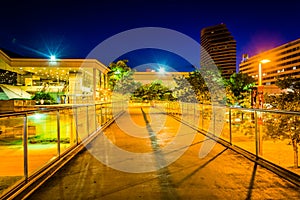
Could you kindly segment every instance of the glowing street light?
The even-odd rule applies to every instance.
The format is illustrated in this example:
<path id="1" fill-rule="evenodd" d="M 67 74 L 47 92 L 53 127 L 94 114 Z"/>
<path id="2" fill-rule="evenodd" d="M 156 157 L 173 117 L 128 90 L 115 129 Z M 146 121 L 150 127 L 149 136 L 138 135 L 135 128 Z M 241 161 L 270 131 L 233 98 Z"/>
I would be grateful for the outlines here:
<path id="1" fill-rule="evenodd" d="M 51 55 L 50 57 L 50 61 L 53 62 L 57 61 L 56 60 L 56 56 L 55 55 Z"/>
<path id="2" fill-rule="evenodd" d="M 258 112 L 257 121 L 259 127 L 259 131 L 257 133 L 256 151 L 256 155 L 261 155 L 262 157 L 263 151 L 262 146 L 263 148 L 262 141 L 263 143 L 262 136 L 262 131 L 263 117 L 263 113 Z M 271 62 L 271 61 L 267 59 L 264 59 L 259 62 L 259 78 L 258 82 L 259 104 L 259 108 L 262 109 L 263 109 L 264 98 L 263 95 L 262 75 L 262 64 L 265 64 Z"/>
<path id="3" fill-rule="evenodd" d="M 259 101 L 259 108 L 261 108 L 262 110 L 263 106 L 263 92 L 262 77 L 262 64 L 265 64 L 271 62 L 271 61 L 267 59 L 264 59 L 259 62 L 258 75 L 259 76 L 258 79 L 258 85 Z"/>
<path id="4" fill-rule="evenodd" d="M 161 67 L 158 69 L 159 74 L 160 73 L 165 73 L 165 68 Z"/>
<path id="5" fill-rule="evenodd" d="M 271 62 L 271 61 L 267 59 L 264 59 L 260 61 L 259 64 L 259 73 L 258 86 L 262 86 L 262 64 L 265 64 Z"/>

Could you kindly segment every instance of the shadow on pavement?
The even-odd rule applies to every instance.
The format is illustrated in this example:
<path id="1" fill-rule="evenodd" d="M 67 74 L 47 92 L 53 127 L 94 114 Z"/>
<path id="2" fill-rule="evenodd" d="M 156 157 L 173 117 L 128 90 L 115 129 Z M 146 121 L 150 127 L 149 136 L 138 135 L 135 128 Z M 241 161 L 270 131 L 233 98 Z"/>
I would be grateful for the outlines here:
<path id="1" fill-rule="evenodd" d="M 200 166 L 191 173 L 185 177 L 180 181 L 176 184 L 177 187 L 181 185 L 184 181 L 190 178 L 200 170 L 207 166 L 207 165 L 213 161 L 217 158 L 227 150 L 229 149 L 227 148 L 226 148 L 219 153 L 213 157 L 205 163 L 204 164 Z"/>
<path id="2" fill-rule="evenodd" d="M 163 154 L 160 150 L 159 144 L 158 144 L 156 135 L 151 126 L 147 118 L 146 114 L 143 110 L 141 107 L 141 109 L 142 113 L 145 121 L 147 130 L 150 136 L 151 144 L 156 159 L 156 163 L 158 171 L 157 172 L 160 185 L 161 193 L 162 194 L 161 199 L 179 199 L 179 195 L 178 195 L 173 182 L 169 175 L 170 173 L 168 167 L 163 167 L 166 166 L 166 161 Z"/>
<path id="3" fill-rule="evenodd" d="M 252 192 L 253 188 L 255 179 L 257 168 L 257 163 L 254 163 L 253 171 L 252 174 L 250 182 L 248 189 L 246 200 L 250 200 L 252 195 Z"/>

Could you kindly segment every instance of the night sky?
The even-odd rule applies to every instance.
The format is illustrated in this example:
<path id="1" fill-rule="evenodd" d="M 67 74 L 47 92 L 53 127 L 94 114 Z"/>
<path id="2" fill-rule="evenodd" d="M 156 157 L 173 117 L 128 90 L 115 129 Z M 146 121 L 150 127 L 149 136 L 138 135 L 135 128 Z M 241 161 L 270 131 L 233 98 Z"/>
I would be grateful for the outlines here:
<path id="1" fill-rule="evenodd" d="M 84 58 L 100 43 L 114 35 L 127 30 L 144 27 L 159 27 L 171 29 L 186 35 L 200 43 L 200 30 L 205 27 L 222 23 L 226 24 L 237 42 L 237 65 L 240 61 L 242 53 L 248 53 L 250 56 L 299 38 L 300 34 L 300 1 L 266 1 L 259 0 L 234 2 L 229 0 L 218 1 L 174 0 L 154 0 L 148 1 L 136 0 L 118 1 L 114 0 L 82 1 L 38 1 L 34 2 L 28 1 L 17 1 L 11 0 L 1 4 L 1 12 L 0 47 L 14 52 L 26 57 L 46 57 L 55 52 L 59 58 Z M 180 59 L 174 57 L 173 62 L 170 56 L 154 49 L 150 49 L 150 51 L 136 52 L 139 56 L 135 58 L 133 52 L 120 57 L 129 59 L 129 64 L 133 67 L 144 63 L 160 62 L 160 59 L 170 60 L 167 64 L 181 71 L 190 71 Z"/>

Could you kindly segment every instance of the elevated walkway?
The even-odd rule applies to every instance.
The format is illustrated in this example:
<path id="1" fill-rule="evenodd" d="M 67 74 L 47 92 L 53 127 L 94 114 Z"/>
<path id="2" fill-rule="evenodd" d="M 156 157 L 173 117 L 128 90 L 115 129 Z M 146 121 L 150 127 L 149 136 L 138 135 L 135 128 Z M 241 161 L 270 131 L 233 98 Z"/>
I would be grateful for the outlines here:
<path id="1" fill-rule="evenodd" d="M 76 156 L 51 177 L 48 181 L 36 190 L 27 194 L 26 199 L 110 199 L 233 199 L 300 199 L 300 187 L 282 178 L 233 150 L 204 136 L 189 126 L 184 124 L 152 107 L 132 107 L 91 142 Z M 199 151 L 204 144 L 210 144 L 213 148 L 204 157 L 199 157 Z"/>

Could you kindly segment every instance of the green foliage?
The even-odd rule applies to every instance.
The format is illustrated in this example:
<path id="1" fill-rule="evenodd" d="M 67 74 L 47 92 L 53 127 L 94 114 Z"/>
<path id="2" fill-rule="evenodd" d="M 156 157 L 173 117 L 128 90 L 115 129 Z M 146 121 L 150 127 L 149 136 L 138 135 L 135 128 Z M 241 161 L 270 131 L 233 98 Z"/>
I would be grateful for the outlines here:
<path id="1" fill-rule="evenodd" d="M 110 63 L 109 68 L 110 68 L 110 72 L 108 73 L 109 79 L 109 84 L 111 91 L 118 93 L 123 95 L 132 93 L 136 89 L 141 86 L 141 83 L 134 81 L 133 76 L 134 71 L 132 71 L 130 67 L 127 64 L 128 60 L 121 60 L 114 63 Z"/>
<path id="2" fill-rule="evenodd" d="M 163 85 L 161 81 L 157 80 L 149 84 L 141 85 L 136 89 L 131 98 L 133 100 L 140 100 L 144 101 L 153 100 L 173 100 L 174 98 L 172 95 L 172 91 L 167 87 Z"/>
<path id="3" fill-rule="evenodd" d="M 204 79 L 202 75 L 200 70 L 196 70 L 194 71 L 189 73 L 189 75 L 187 78 L 188 83 L 189 83 L 192 88 L 192 90 L 196 96 L 197 100 L 200 102 L 206 103 L 210 102 L 210 94 L 208 88 Z M 193 93 L 189 94 L 192 95 Z"/>
<path id="4" fill-rule="evenodd" d="M 275 114 L 267 118 L 266 123 L 268 131 L 266 132 L 266 136 L 273 139 L 278 139 L 282 140 L 285 139 L 289 139 L 293 147 L 294 153 L 294 167 L 298 168 L 298 148 L 300 141 L 300 116 L 293 114 Z M 277 79 L 276 85 L 280 88 L 285 90 L 290 88 L 290 92 L 283 92 L 279 95 L 269 97 L 267 100 L 271 102 L 275 109 L 290 111 L 300 111 L 300 96 L 299 98 L 300 90 L 300 81 L 295 78 L 290 77 L 292 76 L 288 76 L 282 79 Z"/>
<path id="5" fill-rule="evenodd" d="M 221 71 L 219 70 L 215 70 L 214 68 L 214 64 L 213 66 L 209 65 L 205 66 L 202 66 L 200 70 L 199 71 L 205 82 L 205 86 L 206 85 L 208 89 L 208 93 L 205 95 L 208 95 L 211 102 L 220 103 L 220 104 L 224 104 L 225 94 L 225 87 L 224 82 L 225 84 L 225 80 L 221 75 Z"/>
<path id="6" fill-rule="evenodd" d="M 266 121 L 265 119 L 265 126 L 267 127 L 267 131 L 265 132 L 265 136 L 266 138 L 270 138 L 276 140 L 282 140 L 286 139 L 290 140 L 294 151 L 294 167 L 298 169 L 298 148 L 300 141 L 300 117 L 295 115 L 289 114 L 273 114 L 271 117 L 270 115 Z"/>
<path id="7" fill-rule="evenodd" d="M 37 92 L 32 98 L 33 101 L 34 99 L 37 103 L 38 104 L 51 104 L 55 102 L 54 98 L 49 94 L 51 93 L 43 92 Z M 43 103 L 41 103 L 41 100 L 45 102 Z"/>
<path id="8" fill-rule="evenodd" d="M 300 111 L 300 81 L 297 79 L 290 76 L 288 76 L 281 79 L 277 79 L 276 84 L 279 88 L 285 90 L 285 92 L 283 92 L 279 95 L 274 97 L 272 100 L 273 100 L 272 104 L 274 104 L 276 109 L 291 111 Z"/>
<path id="9" fill-rule="evenodd" d="M 254 85 L 255 85 L 255 81 L 252 77 L 247 74 L 239 73 L 233 73 L 227 81 L 225 81 L 227 96 L 227 104 L 230 105 L 238 105 L 244 107 L 250 107 L 251 101 L 251 90 Z"/>
<path id="10" fill-rule="evenodd" d="M 223 103 L 223 93 L 225 93 L 224 86 L 224 81 L 219 71 L 212 71 L 209 67 L 205 66 L 200 69 L 197 69 L 189 73 L 189 76 L 185 77 L 181 76 L 173 77 L 177 85 L 175 88 L 175 96 L 185 102 L 198 102 L 207 104 L 211 103 L 212 100 L 219 103 Z"/>
<path id="11" fill-rule="evenodd" d="M 287 75 L 289 76 L 284 77 L 280 79 L 281 78 L 277 78 L 277 80 L 275 84 L 281 89 L 290 89 L 294 91 L 295 93 L 299 94 L 300 92 L 300 83 L 299 79 L 295 78 L 294 79 L 291 75 Z"/>
<path id="12" fill-rule="evenodd" d="M 194 102 L 209 103 L 211 98 L 208 87 L 205 80 L 203 76 L 204 71 L 197 70 L 191 71 L 187 77 L 181 76 L 174 76 L 173 78 L 176 83 L 176 88 L 175 86 L 174 92 L 175 96 L 181 101 L 186 102 Z"/>
<path id="13" fill-rule="evenodd" d="M 115 62 L 110 63 L 109 67 L 110 71 L 108 73 L 109 81 L 109 85 L 111 89 L 112 90 L 113 90 L 117 83 L 119 81 L 122 79 L 128 79 L 132 78 L 132 73 L 131 69 L 127 64 L 128 60 L 121 60 L 114 63 Z"/>
<path id="14" fill-rule="evenodd" d="M 173 78 L 176 83 L 176 88 L 175 86 L 173 94 L 175 98 L 182 102 L 197 102 L 196 94 L 194 89 L 190 83 L 188 81 L 188 77 L 180 76 L 174 76 Z"/>

